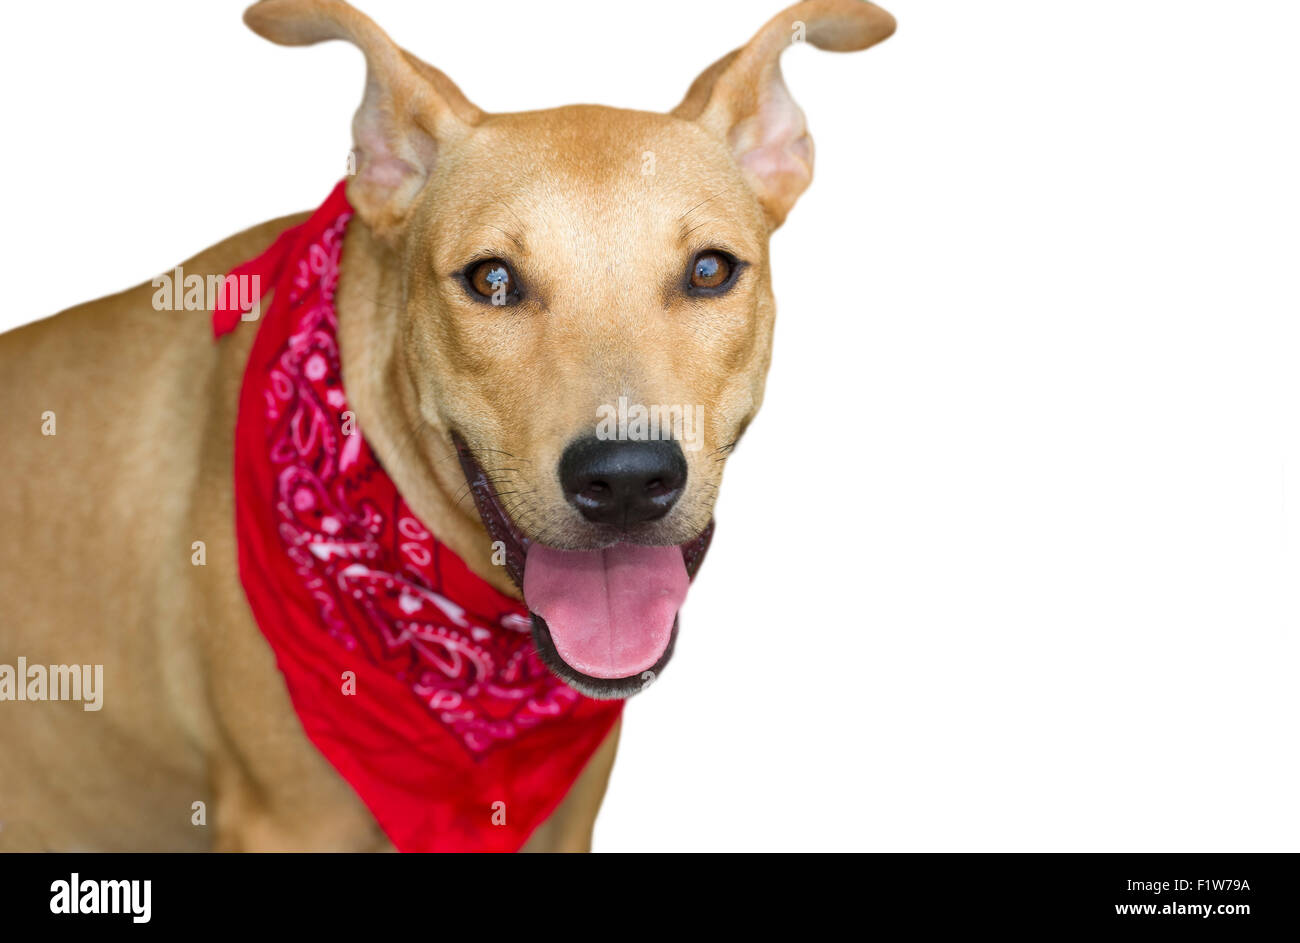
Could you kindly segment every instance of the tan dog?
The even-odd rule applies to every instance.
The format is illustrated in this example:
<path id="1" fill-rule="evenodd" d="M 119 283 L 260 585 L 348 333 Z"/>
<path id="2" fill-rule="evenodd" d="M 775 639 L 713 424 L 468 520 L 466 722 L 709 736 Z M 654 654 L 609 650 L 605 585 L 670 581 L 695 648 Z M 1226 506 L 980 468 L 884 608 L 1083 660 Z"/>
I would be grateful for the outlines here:
<path id="1" fill-rule="evenodd" d="M 347 232 L 338 304 L 345 382 L 371 446 L 412 508 L 479 575 L 518 598 L 525 562 L 564 550 L 591 553 L 616 541 L 643 546 L 686 545 L 706 531 L 725 458 L 761 404 L 774 324 L 767 241 L 812 178 L 812 143 L 779 71 L 778 56 L 795 40 L 838 51 L 864 49 L 894 32 L 892 17 L 862 0 L 807 0 L 774 17 L 748 44 L 709 66 L 667 116 L 585 105 L 521 114 L 485 115 L 440 72 L 398 48 L 374 23 L 340 0 L 263 0 L 245 14 L 253 30 L 282 45 L 348 39 L 367 57 L 367 89 L 354 123 L 357 170 L 347 191 L 357 214 Z M 154 311 L 148 284 L 0 336 L 0 438 L 7 446 L 0 492 L 0 662 L 103 663 L 106 693 L 101 713 L 70 703 L 0 703 L 0 847 L 6 849 L 369 849 L 385 847 L 385 837 L 353 792 L 303 735 L 268 646 L 249 612 L 237 571 L 232 505 L 232 440 L 241 375 L 255 330 L 245 329 L 214 345 L 206 317 Z M 673 443 L 628 455 L 589 447 L 597 409 L 624 397 L 636 403 L 704 405 L 701 447 L 684 452 Z M 555 814 L 531 838 L 529 849 L 586 849 L 613 760 L 616 728 Z M 629 694 L 641 672 L 565 657 L 582 648 L 556 623 L 539 643 L 550 667 L 580 689 L 601 697 Z M 295 217 L 258 225 L 184 262 L 185 272 L 218 275 L 262 251 Z M 496 491 L 478 495 L 509 524 L 511 565 L 497 566 L 483 517 L 462 496 L 480 464 Z M 199 799 L 212 809 L 207 829 L 191 827 L 190 808 Z M 205 539 L 209 566 L 192 567 L 190 547 Z M 41 436 L 42 417 L 53 415 L 58 434 Z"/>

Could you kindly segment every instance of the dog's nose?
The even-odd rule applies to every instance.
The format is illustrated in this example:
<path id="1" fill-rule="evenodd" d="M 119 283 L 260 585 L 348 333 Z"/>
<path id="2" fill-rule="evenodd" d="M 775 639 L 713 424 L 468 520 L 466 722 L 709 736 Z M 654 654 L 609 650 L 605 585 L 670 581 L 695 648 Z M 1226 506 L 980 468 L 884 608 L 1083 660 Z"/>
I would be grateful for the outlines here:
<path id="1" fill-rule="evenodd" d="M 559 464 L 559 477 L 567 499 L 591 522 L 623 526 L 655 520 L 666 515 L 681 495 L 687 479 L 687 465 L 679 443 L 671 440 L 639 441 L 606 440 L 588 436 L 567 446 Z"/>

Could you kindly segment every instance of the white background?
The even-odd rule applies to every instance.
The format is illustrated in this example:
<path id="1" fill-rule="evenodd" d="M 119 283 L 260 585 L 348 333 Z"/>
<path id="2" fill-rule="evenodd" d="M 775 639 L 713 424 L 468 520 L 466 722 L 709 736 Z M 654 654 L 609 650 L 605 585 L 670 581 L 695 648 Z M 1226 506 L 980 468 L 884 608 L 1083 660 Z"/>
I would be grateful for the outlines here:
<path id="1" fill-rule="evenodd" d="M 1300 850 L 1296 569 L 1300 559 L 1298 315 L 1300 6 L 1278 2 L 891 0 L 899 35 L 865 54 L 791 50 L 784 71 L 818 144 L 816 181 L 773 241 L 779 326 L 766 406 L 733 460 L 718 510 L 719 534 L 685 611 L 678 654 L 665 678 L 629 706 L 624 741 L 596 838 L 597 849 L 1134 850 Z M 6 328 L 142 281 L 249 224 L 319 204 L 341 174 L 363 75 L 361 55 L 341 43 L 307 49 L 273 47 L 242 27 L 240 2 L 84 2 L 13 6 L 0 39 L 6 206 L 0 236 Z M 443 69 L 487 110 L 523 110 L 586 100 L 656 110 L 671 108 L 699 70 L 742 41 L 781 6 L 753 0 L 362 2 L 399 42 Z"/>

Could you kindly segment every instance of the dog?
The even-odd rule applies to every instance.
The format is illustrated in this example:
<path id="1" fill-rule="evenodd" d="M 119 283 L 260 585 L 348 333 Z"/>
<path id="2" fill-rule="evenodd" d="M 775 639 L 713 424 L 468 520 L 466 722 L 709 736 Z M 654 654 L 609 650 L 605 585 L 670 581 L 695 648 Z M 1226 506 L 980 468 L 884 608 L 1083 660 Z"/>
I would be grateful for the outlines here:
<path id="1" fill-rule="evenodd" d="M 260 0 L 244 16 L 253 31 L 280 45 L 346 40 L 365 54 L 367 83 L 353 125 L 355 166 L 328 215 L 304 214 L 259 224 L 183 262 L 183 271 L 217 284 L 323 218 L 319 243 L 342 249 L 336 277 L 324 290 L 336 319 L 341 382 L 370 452 L 411 512 L 399 524 L 446 549 L 484 589 L 528 610 L 520 631 L 555 695 L 603 719 L 571 773 L 507 845 L 525 850 L 587 851 L 618 741 L 618 717 L 600 709 L 635 693 L 665 669 L 678 628 L 677 611 L 712 529 L 712 509 L 726 459 L 762 403 L 774 321 L 768 241 L 812 179 L 813 143 L 778 67 L 782 51 L 801 40 L 832 51 L 864 50 L 894 33 L 892 16 L 864 0 L 805 0 L 774 17 L 746 44 L 707 67 L 668 115 L 583 105 L 517 114 L 485 114 L 446 75 L 395 45 L 371 20 L 341 0 Z M 375 850 L 402 847 L 352 773 L 327 751 L 294 687 L 290 656 L 272 640 L 278 620 L 254 612 L 251 582 L 264 577 L 247 545 L 266 528 L 244 531 L 235 447 L 256 367 L 249 356 L 294 290 L 277 281 L 269 313 L 235 305 L 239 326 L 214 342 L 207 317 L 159 309 L 157 280 L 0 336 L 0 439 L 8 445 L 0 512 L 8 537 L 0 546 L 0 744 L 0 846 L 7 850 Z M 102 666 L 98 703 L 41 703 L 58 670 L 35 682 L 32 665 L 82 665 Z M 447 653 L 468 621 L 455 602 L 415 587 L 444 610 L 436 638 Z M 430 725 L 459 716 L 427 691 Z M 461 784 L 451 772 L 428 789 L 430 799 Z"/>

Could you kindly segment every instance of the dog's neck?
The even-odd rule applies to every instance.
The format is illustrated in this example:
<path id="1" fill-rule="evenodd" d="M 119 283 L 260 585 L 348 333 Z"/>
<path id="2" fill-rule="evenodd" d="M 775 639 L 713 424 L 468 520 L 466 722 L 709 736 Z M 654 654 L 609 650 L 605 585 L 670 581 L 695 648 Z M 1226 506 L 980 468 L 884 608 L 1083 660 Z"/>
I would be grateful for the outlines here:
<path id="1" fill-rule="evenodd" d="M 363 222 L 354 217 L 346 232 L 336 303 L 340 355 L 345 389 L 361 432 L 406 502 L 431 531 L 481 577 L 503 593 L 519 599 L 520 594 L 504 568 L 493 564 L 490 539 L 471 498 L 447 428 L 430 410 L 422 411 L 401 335 L 404 302 L 399 257 L 371 233 Z"/>

